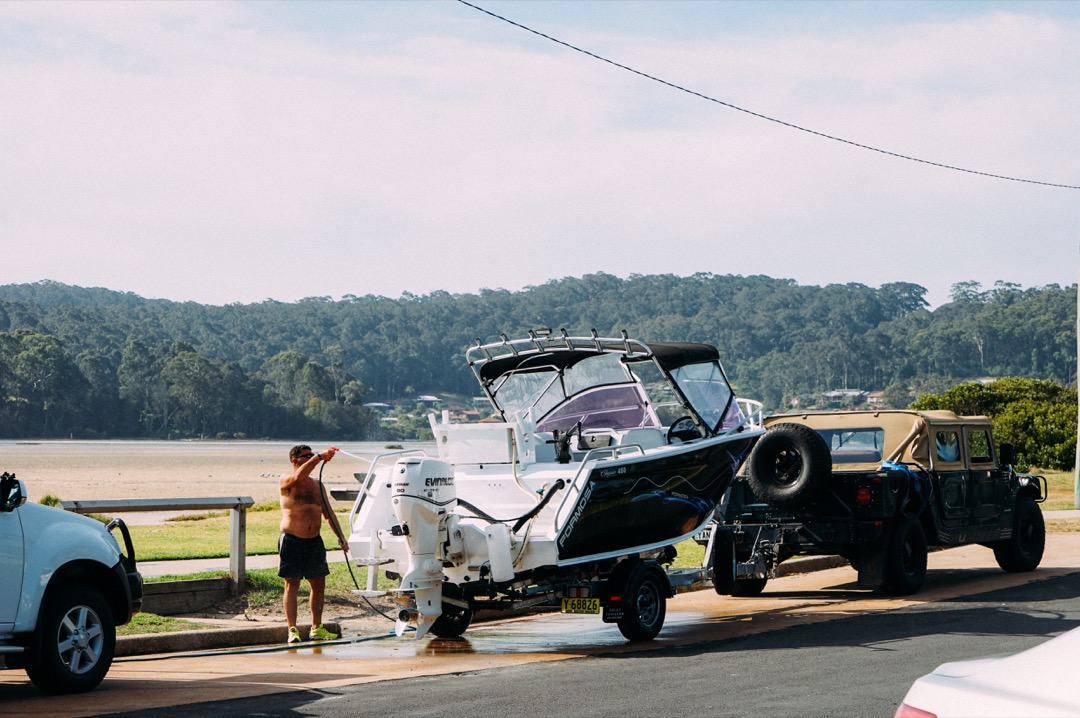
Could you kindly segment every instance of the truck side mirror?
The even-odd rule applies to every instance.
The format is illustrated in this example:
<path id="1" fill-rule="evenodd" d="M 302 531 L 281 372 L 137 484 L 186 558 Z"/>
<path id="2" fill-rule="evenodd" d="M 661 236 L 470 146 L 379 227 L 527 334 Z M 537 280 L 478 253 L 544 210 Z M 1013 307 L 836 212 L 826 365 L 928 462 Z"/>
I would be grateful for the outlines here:
<path id="1" fill-rule="evenodd" d="M 1001 466 L 1012 465 L 1014 462 L 1015 457 L 1014 450 L 1014 446 L 1010 443 L 1003 443 L 998 446 L 999 454 L 999 462 Z"/>
<path id="2" fill-rule="evenodd" d="M 21 481 L 16 478 L 14 474 L 4 472 L 0 477 L 0 512 L 10 512 L 26 502 L 25 489 Z"/>

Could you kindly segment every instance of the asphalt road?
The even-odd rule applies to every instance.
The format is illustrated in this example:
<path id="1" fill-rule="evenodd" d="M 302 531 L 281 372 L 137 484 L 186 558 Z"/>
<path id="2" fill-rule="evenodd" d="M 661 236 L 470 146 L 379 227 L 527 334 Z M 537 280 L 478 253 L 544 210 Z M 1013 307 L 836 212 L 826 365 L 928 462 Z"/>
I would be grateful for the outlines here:
<path id="1" fill-rule="evenodd" d="M 119 714 L 126 716 L 417 716 L 634 716 L 849 717 L 890 716 L 913 680 L 943 662 L 1022 650 L 1080 624 L 1080 572 L 1029 584 L 883 612 L 791 626 L 759 634 L 637 652 L 615 652 L 576 659 L 288 693 Z"/>

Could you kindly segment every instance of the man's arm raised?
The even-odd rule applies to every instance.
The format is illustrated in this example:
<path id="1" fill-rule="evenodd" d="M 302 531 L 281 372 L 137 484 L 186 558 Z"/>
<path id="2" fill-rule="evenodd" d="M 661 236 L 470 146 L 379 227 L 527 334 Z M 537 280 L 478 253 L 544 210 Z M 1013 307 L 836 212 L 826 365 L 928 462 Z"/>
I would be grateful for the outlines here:
<path id="1" fill-rule="evenodd" d="M 309 478 L 312 472 L 319 463 L 324 460 L 328 461 L 333 458 L 335 451 L 333 448 L 322 454 L 315 454 L 304 462 L 291 476 L 287 477 L 280 482 L 280 490 L 285 491 L 290 489 L 295 485 Z"/>

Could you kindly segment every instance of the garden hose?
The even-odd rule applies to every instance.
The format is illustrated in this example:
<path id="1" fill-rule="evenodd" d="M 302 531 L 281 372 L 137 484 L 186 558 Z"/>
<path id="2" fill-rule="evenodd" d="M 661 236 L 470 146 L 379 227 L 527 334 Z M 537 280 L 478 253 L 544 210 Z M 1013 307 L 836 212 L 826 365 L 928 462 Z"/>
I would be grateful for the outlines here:
<path id="1" fill-rule="evenodd" d="M 323 472 L 326 462 L 321 460 L 317 479 L 320 487 L 319 493 L 325 509 L 329 515 L 334 513 L 327 500 L 325 489 L 323 483 Z M 347 547 L 347 539 L 341 549 L 344 556 L 346 565 L 353 583 L 357 591 L 362 591 L 353 571 Z M 396 623 L 397 619 L 388 615 L 372 603 L 367 596 L 361 596 L 371 609 L 385 618 Z M 369 571 L 378 570 L 373 566 L 368 566 Z M 332 450 L 337 451 L 336 447 L 330 447 Z"/>

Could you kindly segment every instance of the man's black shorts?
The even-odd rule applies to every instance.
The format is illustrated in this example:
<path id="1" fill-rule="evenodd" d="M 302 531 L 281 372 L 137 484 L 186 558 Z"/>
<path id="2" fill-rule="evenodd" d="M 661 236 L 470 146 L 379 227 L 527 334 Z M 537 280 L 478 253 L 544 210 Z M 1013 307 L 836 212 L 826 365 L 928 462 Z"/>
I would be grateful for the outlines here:
<path id="1" fill-rule="evenodd" d="M 279 549 L 280 561 L 278 575 L 283 578 L 302 578 L 307 579 L 324 577 L 329 574 L 329 569 L 326 559 L 326 550 L 321 536 L 306 539 L 297 537 L 283 532 L 279 539 Z"/>

